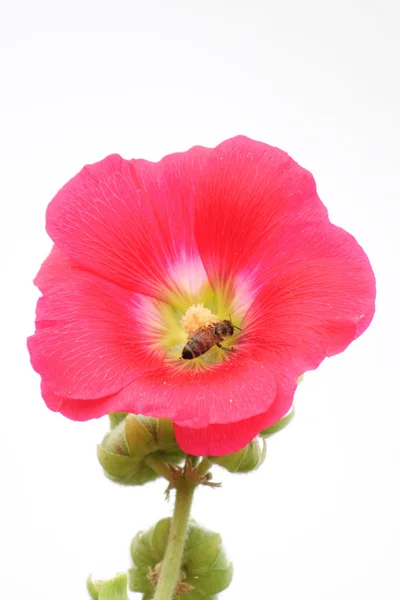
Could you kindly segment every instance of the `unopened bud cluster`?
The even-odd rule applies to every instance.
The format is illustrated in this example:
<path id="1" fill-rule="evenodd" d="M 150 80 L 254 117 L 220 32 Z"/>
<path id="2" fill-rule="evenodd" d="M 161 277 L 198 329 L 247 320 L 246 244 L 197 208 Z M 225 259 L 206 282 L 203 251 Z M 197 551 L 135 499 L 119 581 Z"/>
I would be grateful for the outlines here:
<path id="1" fill-rule="evenodd" d="M 127 485 L 141 485 L 163 475 L 169 482 L 167 493 L 174 488 L 179 489 L 179 478 L 189 481 L 191 485 L 219 485 L 210 483 L 211 474 L 208 470 L 213 463 L 233 473 L 247 473 L 257 469 L 264 462 L 266 455 L 266 438 L 287 426 L 293 417 L 293 411 L 276 423 L 261 432 L 255 439 L 242 449 L 232 454 L 206 457 L 201 461 L 195 457 L 188 457 L 181 450 L 176 441 L 172 422 L 166 419 L 157 419 L 125 413 L 109 414 L 111 429 L 98 447 L 98 457 L 107 477 L 116 482 Z M 232 578 L 232 565 L 227 559 L 223 549 L 220 535 L 202 528 L 193 519 L 189 524 L 180 572 L 174 594 L 174 600 L 216 600 L 216 595 L 228 587 Z M 131 544 L 131 554 L 133 565 L 129 571 L 129 590 L 142 593 L 142 600 L 152 600 L 159 581 L 167 546 L 170 542 L 171 518 L 164 518 L 146 532 L 138 532 Z M 128 580 L 126 575 L 119 575 L 107 581 L 93 581 L 89 578 L 87 587 L 92 600 L 128 600 L 127 591 Z M 179 465 L 186 458 L 184 466 Z"/>
<path id="2" fill-rule="evenodd" d="M 110 419 L 112 428 L 98 447 L 98 458 L 107 476 L 114 481 L 127 485 L 141 485 L 160 476 L 146 463 L 146 458 L 152 455 L 161 459 L 166 463 L 177 464 L 184 458 L 184 454 L 177 445 L 174 434 L 173 425 L 168 419 L 159 419 L 122 413 L 110 415 Z"/>
<path id="3" fill-rule="evenodd" d="M 203 528 L 193 521 L 190 521 L 188 533 L 180 575 L 176 590 L 176 599 L 187 598 L 191 600 L 213 600 L 215 595 L 228 587 L 232 578 L 232 565 L 227 559 L 222 547 L 221 536 Z M 171 525 L 171 519 L 167 518 L 159 521 L 156 525 L 145 532 L 139 532 L 132 541 L 131 548 L 131 555 L 134 565 L 129 572 L 129 586 L 132 591 L 143 593 L 142 600 L 152 600 L 166 549 Z"/>

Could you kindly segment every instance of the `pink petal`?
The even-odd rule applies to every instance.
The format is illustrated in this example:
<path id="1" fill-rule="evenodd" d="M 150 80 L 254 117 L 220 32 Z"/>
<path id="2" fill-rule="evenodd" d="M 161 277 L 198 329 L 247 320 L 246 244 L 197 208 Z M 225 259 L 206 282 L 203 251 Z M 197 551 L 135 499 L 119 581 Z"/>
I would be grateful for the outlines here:
<path id="1" fill-rule="evenodd" d="M 176 425 L 174 427 L 176 439 L 180 447 L 184 452 L 197 456 L 219 456 L 235 452 L 243 448 L 254 439 L 257 435 L 264 427 L 264 413 L 242 421 L 225 424 L 212 424 L 204 428 L 189 428 Z"/>
<path id="2" fill-rule="evenodd" d="M 126 412 L 120 403 L 120 397 L 118 393 L 92 400 L 88 400 L 68 398 L 56 394 L 46 382 L 42 381 L 41 386 L 42 397 L 45 401 L 48 408 L 54 412 L 58 412 L 71 419 L 77 421 L 84 421 L 101 417 L 111 412 Z"/>
<path id="3" fill-rule="evenodd" d="M 39 289 L 43 293 L 55 286 L 57 286 L 61 279 L 67 280 L 77 272 L 86 271 L 81 266 L 81 265 L 72 259 L 66 254 L 61 251 L 54 245 L 49 255 L 43 263 L 34 281 L 35 284 Z"/>
<path id="4" fill-rule="evenodd" d="M 292 259 L 292 254 L 301 243 L 297 238 L 298 233 L 303 232 L 310 237 L 317 224 L 327 219 L 327 213 L 316 192 L 315 183 L 311 174 L 300 166 L 283 151 L 241 136 L 223 142 L 212 151 L 202 172 L 202 179 L 197 188 L 196 201 L 196 242 L 211 284 L 216 286 L 242 277 L 256 289 L 265 281 L 266 270 Z"/>
<path id="5" fill-rule="evenodd" d="M 175 424 L 175 434 L 179 445 L 187 453 L 200 456 L 210 455 L 217 456 L 237 451 L 250 442 L 263 429 L 275 423 L 287 413 L 291 406 L 296 384 L 290 384 L 282 379 L 279 384 L 279 393 L 275 395 L 274 402 L 266 412 L 250 418 L 224 424 L 212 424 L 202 428 L 191 428 Z M 131 412 L 132 402 L 128 404 L 126 395 L 120 393 L 92 401 L 64 398 L 56 395 L 48 385 L 42 382 L 42 395 L 48 407 L 52 410 L 58 412 L 76 421 L 82 421 L 103 416 L 110 412 Z"/>
<path id="6" fill-rule="evenodd" d="M 198 456 L 219 456 L 238 451 L 253 440 L 261 430 L 275 423 L 288 412 L 292 404 L 295 386 L 282 382 L 275 400 L 267 411 L 244 420 L 223 424 L 211 424 L 204 428 L 193 428 L 175 425 L 175 434 L 178 444 L 184 452 Z"/>
<path id="7" fill-rule="evenodd" d="M 164 359 L 164 352 L 153 350 L 151 332 L 148 318 L 151 299 L 122 289 L 81 269 L 70 272 L 70 277 L 60 277 L 57 284 L 50 287 L 38 302 L 37 311 L 36 334 L 27 340 L 32 364 L 35 369 L 57 394 L 68 398 L 95 399 L 117 392 L 135 378 L 161 365 Z M 39 279 L 46 280 L 45 271 L 53 272 L 55 268 L 54 253 L 42 267 Z M 68 261 L 59 263 L 60 275 Z"/>
<path id="8" fill-rule="evenodd" d="M 191 292 L 190 288 L 193 284 L 198 287 L 205 281 L 206 277 L 194 239 L 194 181 L 209 150 L 202 148 L 193 148 L 188 153 L 169 155 L 157 164 L 142 160 L 127 161 L 115 154 L 98 163 L 87 166 L 61 189 L 49 205 L 47 212 L 47 232 L 60 249 L 87 269 L 124 288 L 163 299 L 172 291 L 182 296 Z M 189 289 L 182 289 L 186 284 Z"/>
<path id="9" fill-rule="evenodd" d="M 275 400 L 277 385 L 274 375 L 267 366 L 239 352 L 229 360 L 203 369 L 184 369 L 181 364 L 175 367 L 168 365 L 160 369 L 147 373 L 134 381 L 120 392 L 125 411 L 156 417 L 167 417 L 177 424 L 192 427 L 204 427 L 212 423 L 228 423 L 248 418 L 267 410 Z"/>
<path id="10" fill-rule="evenodd" d="M 306 370 L 315 369 L 325 357 L 342 352 L 370 323 L 374 310 L 375 288 L 374 277 L 368 261 L 362 250 L 349 235 L 351 241 L 347 247 L 348 252 L 352 246 L 353 255 L 334 259 L 323 259 L 304 261 L 291 265 L 266 283 L 251 306 L 244 320 L 244 329 L 241 341 L 241 351 L 254 353 L 274 371 L 288 373 L 298 377 Z"/>
<path id="11" fill-rule="evenodd" d="M 109 412 L 128 412 L 156 417 L 166 417 L 178 424 L 190 427 L 204 427 L 212 423 L 227 423 L 244 419 L 266 411 L 277 398 L 277 383 L 268 368 L 261 364 L 247 358 L 243 361 L 233 359 L 212 369 L 197 371 L 167 367 L 161 368 L 137 378 L 114 395 L 106 391 L 100 396 L 101 388 L 92 402 L 76 395 L 72 398 L 55 389 L 51 378 L 44 379 L 46 387 L 52 391 L 52 410 L 58 410 L 72 419 L 83 420 L 101 416 Z M 83 408 L 87 409 L 82 417 Z M 61 408 L 54 408 L 58 403 Z"/>
<path id="12" fill-rule="evenodd" d="M 37 283 L 45 293 L 38 306 L 37 334 L 29 341 L 33 364 L 44 380 L 43 394 L 50 407 L 76 420 L 96 417 L 111 411 L 125 411 L 173 419 L 181 443 L 194 454 L 233 452 L 283 415 L 290 407 L 299 374 L 314 368 L 326 357 L 341 351 L 370 324 L 374 312 L 375 282 L 368 260 L 352 236 L 331 224 L 316 192 L 313 177 L 281 150 L 239 136 L 211 150 L 196 147 L 184 154 L 172 155 L 155 164 L 140 160 L 125 161 L 116 155 L 84 169 L 59 192 L 48 208 L 47 229 L 57 246 L 38 274 Z M 171 292 L 189 301 L 208 278 L 217 292 L 232 286 L 240 297 L 234 300 L 247 310 L 238 341 L 231 359 L 202 371 L 185 369 L 182 364 L 164 363 L 162 353 L 152 350 L 151 299 L 136 292 L 170 301 Z"/>

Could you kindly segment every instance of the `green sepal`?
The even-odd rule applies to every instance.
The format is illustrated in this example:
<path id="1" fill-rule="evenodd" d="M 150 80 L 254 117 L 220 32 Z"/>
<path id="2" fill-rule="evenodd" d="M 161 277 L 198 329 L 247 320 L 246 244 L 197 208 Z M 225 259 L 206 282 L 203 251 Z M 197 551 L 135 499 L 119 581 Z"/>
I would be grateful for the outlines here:
<path id="1" fill-rule="evenodd" d="M 215 594 L 226 588 L 230 584 L 232 577 L 232 565 L 228 560 L 224 552 L 220 535 L 199 526 L 195 521 L 191 520 L 188 527 L 188 534 L 181 569 L 181 581 L 192 586 L 194 589 L 177 596 L 173 600 L 205 600 L 214 600 Z M 148 578 L 149 574 L 159 568 L 165 554 L 172 519 L 167 518 L 160 521 L 146 532 L 139 532 L 131 542 L 131 554 L 134 565 L 129 571 L 129 586 L 132 591 L 140 592 L 150 599 L 154 593 L 155 583 Z"/>
<path id="2" fill-rule="evenodd" d="M 137 567 L 133 567 L 128 570 L 129 582 L 129 589 L 134 592 L 148 593 L 150 594 L 154 593 L 154 588 L 153 584 L 149 581 L 148 576 L 148 571 L 141 570 Z"/>
<path id="3" fill-rule="evenodd" d="M 91 577 L 88 578 L 87 583 L 87 588 L 92 599 L 93 600 L 129 600 L 127 593 L 127 576 L 124 572 L 109 580 L 103 581 L 93 581 Z"/>
<path id="4" fill-rule="evenodd" d="M 139 531 L 131 542 L 130 552 L 134 566 L 129 571 L 129 589 L 136 592 L 149 593 L 154 592 L 154 585 L 149 581 L 148 576 L 150 570 L 154 570 L 156 566 L 164 557 L 166 550 L 171 523 L 171 518 L 164 518 L 155 525 L 145 532 Z"/>
<path id="5" fill-rule="evenodd" d="M 265 441 L 255 438 L 253 441 L 242 449 L 234 453 L 216 457 L 210 456 L 209 458 L 213 463 L 218 465 L 233 473 L 245 473 L 257 469 L 264 462 L 266 454 L 266 446 Z"/>
<path id="6" fill-rule="evenodd" d="M 128 456 L 119 455 L 109 452 L 101 446 L 98 446 L 97 451 L 98 458 L 108 478 L 118 483 L 125 485 L 142 485 L 159 477 L 155 472 L 140 459 L 135 459 Z"/>
<path id="7" fill-rule="evenodd" d="M 272 426 L 268 427 L 261 431 L 259 435 L 263 438 L 269 437 L 285 428 L 291 422 L 294 417 L 295 413 L 294 406 L 289 413 Z"/>
<path id="8" fill-rule="evenodd" d="M 98 458 L 107 476 L 113 481 L 126 485 L 141 485 L 161 476 L 147 464 L 146 458 L 151 456 L 164 463 L 171 464 L 177 464 L 182 461 L 185 455 L 180 449 L 175 440 L 172 422 L 167 419 L 156 419 L 124 413 L 114 413 L 110 416 L 111 430 L 104 438 L 97 451 Z"/>
<path id="9" fill-rule="evenodd" d="M 210 598 L 214 598 L 214 595 L 228 587 L 232 579 L 233 566 L 227 558 L 223 548 L 221 536 L 217 533 L 208 530 L 200 526 L 192 520 L 189 525 L 189 530 L 187 542 L 184 555 L 183 567 L 187 576 L 185 582 L 191 585 L 196 589 L 188 593 L 185 599 Z"/>
<path id="10" fill-rule="evenodd" d="M 183 595 L 175 596 L 173 600 L 217 600 L 217 596 L 213 595 L 204 595 L 204 593 L 195 589 L 188 592 Z M 144 600 L 144 596 L 143 599 Z"/>
<path id="11" fill-rule="evenodd" d="M 125 424 L 126 418 L 112 428 L 111 430 L 104 438 L 101 445 L 108 451 L 117 455 L 129 456 L 130 455 L 125 433 Z"/>
<path id="12" fill-rule="evenodd" d="M 137 567 L 141 569 L 145 569 L 154 568 L 163 558 L 166 550 L 171 523 L 171 518 L 164 518 L 146 532 L 139 531 L 132 540 L 130 550 L 132 560 Z"/>
<path id="13" fill-rule="evenodd" d="M 190 528 L 187 545 L 185 552 L 184 565 L 187 575 L 186 583 L 194 586 L 197 595 L 192 597 L 204 598 L 205 596 L 210 597 L 228 587 L 232 579 L 233 567 L 227 558 L 223 550 L 221 536 L 217 533 L 211 532 L 200 527 L 193 522 Z M 188 598 L 191 598 L 188 593 Z"/>
<path id="14" fill-rule="evenodd" d="M 194 519 L 190 519 L 190 525 L 187 538 L 186 549 L 192 551 L 200 544 L 205 540 L 206 540 L 211 536 L 215 535 L 219 535 L 198 525 Z"/>
<path id="15" fill-rule="evenodd" d="M 130 551 L 131 557 L 133 562 L 136 567 L 142 570 L 147 574 L 149 568 L 153 568 L 156 563 L 153 557 L 153 553 L 148 539 L 145 532 L 138 532 L 131 542 Z"/>
<path id="16" fill-rule="evenodd" d="M 154 436 L 154 427 L 153 420 L 143 417 L 130 414 L 125 417 L 125 437 L 130 455 L 139 458 L 141 458 L 156 451 L 157 447 L 156 440 Z"/>
<path id="17" fill-rule="evenodd" d="M 192 546 L 189 539 L 188 540 L 187 549 L 185 553 L 185 564 L 189 572 L 195 576 L 207 574 L 216 561 L 221 551 L 221 536 L 216 533 L 206 532 L 210 533 L 198 543 Z"/>
<path id="18" fill-rule="evenodd" d="M 124 412 L 121 412 L 117 413 L 109 413 L 108 415 L 110 423 L 110 428 L 112 429 L 116 426 L 126 417 L 128 413 Z"/>
<path id="19" fill-rule="evenodd" d="M 159 450 L 164 455 L 171 458 L 175 457 L 179 459 L 183 458 L 185 455 L 179 447 L 176 441 L 175 436 L 173 423 L 169 419 L 161 418 L 159 419 L 155 419 L 155 435 L 157 442 L 157 446 Z"/>
<path id="20" fill-rule="evenodd" d="M 98 600 L 101 586 L 103 583 L 103 581 L 93 581 L 91 574 L 87 579 L 86 583 L 87 589 L 92 599 L 93 600 Z"/>
<path id="21" fill-rule="evenodd" d="M 226 589 L 231 583 L 233 575 L 233 566 L 230 562 L 225 569 L 218 569 L 213 567 L 208 573 L 203 576 L 196 579 L 189 577 L 187 578 L 186 582 L 192 585 L 199 594 L 203 597 L 206 595 L 212 596 Z"/>
<path id="22" fill-rule="evenodd" d="M 152 534 L 150 540 L 150 545 L 153 555 L 156 564 L 162 560 L 165 554 L 167 546 L 168 540 L 171 524 L 171 518 L 164 518 L 157 522 L 157 523 L 152 530 Z"/>

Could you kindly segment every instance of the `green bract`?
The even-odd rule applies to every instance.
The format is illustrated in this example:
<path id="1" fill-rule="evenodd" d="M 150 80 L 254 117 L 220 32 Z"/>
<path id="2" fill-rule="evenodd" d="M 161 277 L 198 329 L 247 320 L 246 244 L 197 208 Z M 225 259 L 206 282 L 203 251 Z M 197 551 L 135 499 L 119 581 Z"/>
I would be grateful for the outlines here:
<path id="1" fill-rule="evenodd" d="M 232 578 L 232 565 L 227 559 L 222 547 L 221 535 L 202 528 L 192 520 L 189 525 L 187 538 L 177 591 L 174 597 L 178 600 L 213 600 L 215 595 L 228 587 Z M 144 594 L 142 600 L 150 600 L 153 596 L 162 561 L 167 545 L 171 522 L 170 517 L 160 521 L 146 532 L 139 532 L 132 541 L 131 548 L 131 554 L 134 565 L 129 572 L 130 590 Z"/>
<path id="2" fill-rule="evenodd" d="M 97 449 L 98 458 L 107 476 L 113 481 L 127 485 L 141 485 L 160 476 L 145 462 L 149 456 L 158 457 L 167 463 L 176 464 L 183 460 L 184 455 L 178 446 L 175 440 L 172 423 L 167 419 L 154 419 L 149 417 L 137 416 L 131 414 L 117 413 L 110 418 L 112 428 Z"/>
<path id="3" fill-rule="evenodd" d="M 251 471 L 257 469 L 264 461 L 266 454 L 266 444 L 264 440 L 259 440 L 256 438 L 241 450 L 234 453 L 217 457 L 208 457 L 212 462 L 224 468 L 233 473 L 238 472 L 242 473 Z"/>
<path id="4" fill-rule="evenodd" d="M 283 429 L 291 422 L 295 414 L 294 408 L 292 408 L 291 411 L 276 423 L 273 425 L 261 431 L 259 435 L 264 438 L 269 437 Z"/>
<path id="5" fill-rule="evenodd" d="M 93 581 L 91 577 L 88 578 L 87 583 L 87 588 L 92 599 L 93 600 L 129 600 L 127 593 L 127 574 L 120 574 L 109 580 L 105 581 Z"/>

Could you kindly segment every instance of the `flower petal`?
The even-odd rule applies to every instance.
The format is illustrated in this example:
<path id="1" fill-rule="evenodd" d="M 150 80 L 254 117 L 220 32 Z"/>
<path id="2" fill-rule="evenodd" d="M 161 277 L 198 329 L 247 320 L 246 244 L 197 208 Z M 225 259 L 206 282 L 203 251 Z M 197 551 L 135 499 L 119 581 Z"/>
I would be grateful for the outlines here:
<path id="1" fill-rule="evenodd" d="M 288 253 L 299 245 L 296 239 L 297 233 L 327 219 L 327 211 L 317 196 L 314 179 L 311 174 L 300 166 L 284 152 L 274 147 L 240 136 L 221 143 L 212 151 L 202 172 L 202 180 L 197 189 L 196 202 L 196 242 L 211 284 L 216 287 L 231 280 L 233 275 L 237 278 L 243 277 L 257 288 L 265 279 L 265 267 L 260 270 L 260 264 L 270 268 L 278 263 L 286 262 Z"/>
<path id="2" fill-rule="evenodd" d="M 315 367 L 326 357 L 340 352 L 369 325 L 374 312 L 375 282 L 367 257 L 352 237 L 329 222 L 326 210 L 318 197 L 312 176 L 281 150 L 241 137 L 226 141 L 215 149 L 195 148 L 184 154 L 171 155 L 156 164 L 141 160 L 126 161 L 115 155 L 84 169 L 57 194 L 47 210 L 47 229 L 56 245 L 36 280 L 45 295 L 38 303 L 37 333 L 29 340 L 33 366 L 43 377 L 43 395 L 49 407 L 77 420 L 96 417 L 111 411 L 124 411 L 172 419 L 181 442 L 192 454 L 221 454 L 239 449 L 264 428 L 280 419 L 291 406 L 298 376 Z M 184 368 L 183 362 L 172 361 L 155 343 L 153 297 L 168 302 L 179 311 L 184 311 L 208 278 L 217 296 L 228 293 L 235 318 L 242 319 L 235 347 L 228 360 L 199 369 Z"/>
<path id="3" fill-rule="evenodd" d="M 100 396 L 101 388 L 92 401 L 76 394 L 72 397 L 54 388 L 52 378 L 44 379 L 48 395 L 53 394 L 50 407 L 73 419 L 82 420 L 99 417 L 109 412 L 129 412 L 158 418 L 165 417 L 180 425 L 188 427 L 204 427 L 212 423 L 228 423 L 248 418 L 267 410 L 277 400 L 277 383 L 268 368 L 261 364 L 248 359 L 241 361 L 232 359 L 214 369 L 199 371 L 165 367 L 152 371 L 133 380 L 116 394 L 105 392 Z M 83 408 L 85 416 L 80 413 Z M 59 404 L 60 408 L 52 407 Z"/>
<path id="4" fill-rule="evenodd" d="M 60 280 L 64 280 L 66 281 L 76 273 L 76 271 L 80 272 L 85 271 L 80 264 L 72 259 L 66 254 L 61 251 L 54 245 L 49 255 L 45 260 L 35 278 L 34 283 L 42 293 L 44 293 L 53 287 L 59 285 Z"/>
<path id="5" fill-rule="evenodd" d="M 41 381 L 41 390 L 42 396 L 48 408 L 54 412 L 58 412 L 71 419 L 77 421 L 84 421 L 101 417 L 111 412 L 127 412 L 120 406 L 120 397 L 118 393 L 92 400 L 76 399 L 56 394 L 50 386 L 45 381 Z"/>
<path id="6" fill-rule="evenodd" d="M 219 456 L 240 450 L 254 439 L 261 430 L 275 423 L 287 413 L 292 405 L 295 386 L 284 384 L 279 387 L 279 391 L 274 402 L 266 412 L 243 420 L 225 424 L 211 424 L 204 428 L 193 428 L 175 425 L 174 429 L 176 438 L 179 445 L 184 452 L 198 456 Z"/>
<path id="7" fill-rule="evenodd" d="M 95 164 L 87 166 L 61 189 L 49 205 L 47 212 L 47 232 L 59 248 L 89 270 L 122 287 L 164 300 L 168 292 L 183 295 L 182 285 L 201 285 L 207 278 L 199 256 L 194 237 L 194 180 L 199 172 L 209 150 L 198 147 L 184 153 L 167 156 L 157 164 L 142 160 L 125 160 L 115 154 Z"/>
<path id="8" fill-rule="evenodd" d="M 204 428 L 191 428 L 175 425 L 174 429 L 177 442 L 180 447 L 184 452 L 197 456 L 219 456 L 232 453 L 242 449 L 254 439 L 264 426 L 264 413 L 242 421 L 239 421 L 226 424 L 211 424 Z"/>
<path id="9" fill-rule="evenodd" d="M 247 356 L 241 357 L 238 351 L 237 355 L 226 361 L 203 369 L 184 369 L 179 364 L 176 368 L 170 365 L 150 372 L 137 379 L 120 392 L 126 411 L 157 417 L 166 417 L 178 424 L 190 427 L 204 427 L 212 423 L 228 423 L 248 418 L 267 410 L 275 400 L 277 386 L 274 375 L 267 366 Z"/>
<path id="10" fill-rule="evenodd" d="M 51 386 L 55 393 L 71 398 L 95 399 L 117 392 L 137 377 L 160 366 L 164 359 L 164 352 L 153 350 L 150 326 L 148 316 L 152 299 L 124 290 L 82 269 L 73 272 L 69 269 L 70 276 L 59 278 L 57 284 L 49 287 L 38 301 L 37 309 L 36 334 L 27 340 L 33 367 Z M 46 280 L 45 271 L 54 272 L 56 261 L 53 256 L 43 265 L 39 279 Z M 60 274 L 69 261 L 59 263 Z"/>
<path id="11" fill-rule="evenodd" d="M 247 444 L 263 429 L 275 423 L 285 415 L 291 406 L 296 385 L 281 379 L 278 392 L 273 403 L 267 411 L 247 419 L 225 424 L 210 424 L 206 427 L 192 428 L 175 424 L 175 433 L 178 443 L 184 452 L 198 456 L 205 455 L 219 456 L 239 450 Z M 67 398 L 57 396 L 46 383 L 42 382 L 42 395 L 48 407 L 55 412 L 59 412 L 71 419 L 79 421 L 100 417 L 110 412 L 132 412 L 128 407 L 126 395 L 119 393 L 92 401 Z"/>
<path id="12" fill-rule="evenodd" d="M 275 372 L 290 372 L 297 377 L 307 370 L 316 368 L 324 358 L 341 352 L 359 335 L 364 331 L 371 321 L 374 311 L 375 286 L 374 277 L 367 258 L 352 237 L 352 243 L 347 246 L 348 251 L 353 246 L 354 257 L 347 256 L 333 259 L 323 259 L 300 262 L 287 268 L 266 283 L 251 306 L 244 320 L 240 351 L 254 353 Z"/>

